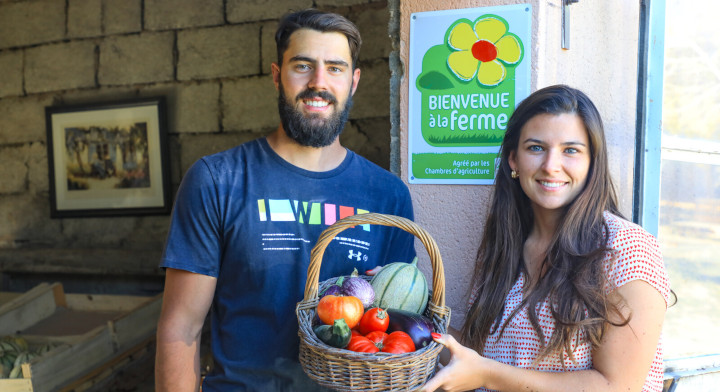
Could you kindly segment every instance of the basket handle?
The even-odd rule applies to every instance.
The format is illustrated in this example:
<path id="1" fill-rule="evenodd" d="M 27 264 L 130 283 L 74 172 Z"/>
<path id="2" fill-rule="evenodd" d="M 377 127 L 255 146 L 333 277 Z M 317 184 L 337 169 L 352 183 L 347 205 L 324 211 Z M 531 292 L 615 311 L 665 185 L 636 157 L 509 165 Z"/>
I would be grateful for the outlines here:
<path id="1" fill-rule="evenodd" d="M 372 224 L 397 227 L 416 236 L 424 245 L 430 257 L 433 275 L 432 286 L 433 290 L 431 300 L 436 306 L 445 307 L 445 285 L 444 270 L 441 256 L 436 243 L 429 233 L 409 219 L 398 216 L 375 213 L 368 213 L 349 216 L 337 221 L 322 232 L 316 244 L 312 249 L 310 263 L 308 267 L 304 298 L 305 302 L 318 298 L 319 274 L 324 251 L 337 234 L 348 228 L 363 224 Z"/>

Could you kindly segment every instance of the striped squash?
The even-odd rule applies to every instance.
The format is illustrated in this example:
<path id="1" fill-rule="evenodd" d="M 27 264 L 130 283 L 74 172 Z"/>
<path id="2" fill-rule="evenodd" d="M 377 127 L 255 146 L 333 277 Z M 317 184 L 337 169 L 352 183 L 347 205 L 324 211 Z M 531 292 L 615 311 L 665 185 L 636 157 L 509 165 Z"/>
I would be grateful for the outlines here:
<path id="1" fill-rule="evenodd" d="M 397 262 L 386 265 L 372 278 L 370 282 L 375 292 L 375 300 L 374 305 L 384 309 L 391 308 L 403 310 L 421 314 L 424 312 L 428 299 L 428 287 L 426 279 L 423 273 L 417 267 L 417 257 L 415 257 L 412 263 Z"/>

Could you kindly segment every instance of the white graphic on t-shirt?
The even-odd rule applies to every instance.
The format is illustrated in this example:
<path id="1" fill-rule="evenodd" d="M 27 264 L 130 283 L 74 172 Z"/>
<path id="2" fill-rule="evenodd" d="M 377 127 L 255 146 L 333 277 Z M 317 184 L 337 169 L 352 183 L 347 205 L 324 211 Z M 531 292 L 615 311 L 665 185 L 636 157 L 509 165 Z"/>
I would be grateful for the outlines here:
<path id="1" fill-rule="evenodd" d="M 288 250 L 300 250 L 301 248 L 297 246 L 270 246 L 270 244 L 265 242 L 275 241 L 288 242 L 288 244 L 299 241 L 305 243 L 311 243 L 306 239 L 297 237 L 297 235 L 293 233 L 262 233 L 262 242 L 263 250 L 272 250 L 276 251 L 279 250 L 283 251 Z"/>

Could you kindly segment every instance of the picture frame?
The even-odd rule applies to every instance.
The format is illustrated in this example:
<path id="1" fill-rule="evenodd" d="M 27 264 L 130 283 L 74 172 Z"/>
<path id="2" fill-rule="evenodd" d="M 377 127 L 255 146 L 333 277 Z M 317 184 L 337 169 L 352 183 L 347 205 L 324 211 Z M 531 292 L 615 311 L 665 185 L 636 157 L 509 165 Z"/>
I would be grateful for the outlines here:
<path id="1" fill-rule="evenodd" d="M 164 97 L 152 97 L 128 101 L 61 106 L 50 106 L 45 108 L 46 120 L 51 218 L 96 217 L 109 216 L 169 214 L 171 209 L 166 114 L 166 102 Z"/>

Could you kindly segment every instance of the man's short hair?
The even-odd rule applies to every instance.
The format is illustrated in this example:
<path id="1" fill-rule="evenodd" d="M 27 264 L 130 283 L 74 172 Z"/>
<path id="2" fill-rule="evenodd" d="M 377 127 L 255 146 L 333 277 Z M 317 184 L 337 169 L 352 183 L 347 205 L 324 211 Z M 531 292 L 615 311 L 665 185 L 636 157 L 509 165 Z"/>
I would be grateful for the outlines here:
<path id="1" fill-rule="evenodd" d="M 287 14 L 280 21 L 275 36 L 277 48 L 278 64 L 282 66 L 283 56 L 289 45 L 290 36 L 297 30 L 305 28 L 315 30 L 321 32 L 338 32 L 343 34 L 347 37 L 352 59 L 352 66 L 354 70 L 357 66 L 360 47 L 362 42 L 359 30 L 351 21 L 340 15 L 315 9 L 306 9 L 296 12 Z"/>

